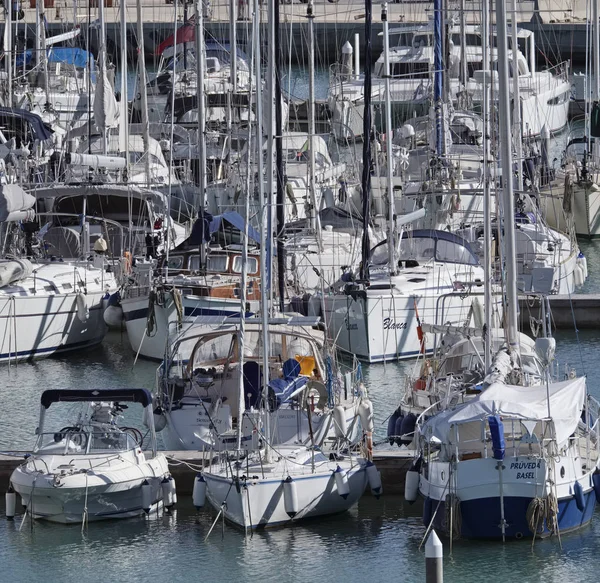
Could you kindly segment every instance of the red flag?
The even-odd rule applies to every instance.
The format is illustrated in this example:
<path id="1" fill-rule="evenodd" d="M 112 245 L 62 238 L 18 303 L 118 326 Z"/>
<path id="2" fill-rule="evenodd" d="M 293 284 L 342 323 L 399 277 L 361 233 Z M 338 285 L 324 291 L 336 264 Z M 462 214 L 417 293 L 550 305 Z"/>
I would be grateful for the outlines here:
<path id="1" fill-rule="evenodd" d="M 155 52 L 156 56 L 162 54 L 166 48 L 174 45 L 195 41 L 195 25 L 196 17 L 194 14 L 188 21 L 178 28 L 175 35 L 170 35 L 169 37 L 159 44 Z"/>

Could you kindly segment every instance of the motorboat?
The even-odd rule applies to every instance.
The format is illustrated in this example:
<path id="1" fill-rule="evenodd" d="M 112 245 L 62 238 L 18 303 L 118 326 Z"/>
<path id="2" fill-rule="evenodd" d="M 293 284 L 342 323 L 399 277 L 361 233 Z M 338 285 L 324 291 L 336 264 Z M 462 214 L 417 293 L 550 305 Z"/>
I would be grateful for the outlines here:
<path id="1" fill-rule="evenodd" d="M 20 495 L 26 511 L 32 518 L 61 523 L 78 523 L 113 518 L 129 518 L 160 509 L 164 501 L 173 504 L 174 487 L 165 455 L 157 453 L 152 411 L 152 396 L 146 389 L 103 389 L 47 390 L 42 393 L 39 425 L 36 431 L 37 437 L 33 453 L 12 473 L 10 481 L 12 488 Z M 88 404 L 75 422 L 55 431 L 48 431 L 46 427 L 46 414 L 51 405 L 59 402 Z M 126 403 L 140 403 L 144 409 L 148 431 L 145 436 L 136 428 L 119 426 L 118 419 L 126 407 Z"/>

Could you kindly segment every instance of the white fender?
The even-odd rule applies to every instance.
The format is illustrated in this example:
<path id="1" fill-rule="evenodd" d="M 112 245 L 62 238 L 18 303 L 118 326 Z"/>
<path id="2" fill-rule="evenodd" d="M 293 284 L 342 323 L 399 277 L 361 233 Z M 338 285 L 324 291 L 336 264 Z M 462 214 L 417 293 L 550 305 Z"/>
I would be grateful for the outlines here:
<path id="1" fill-rule="evenodd" d="M 16 498 L 17 496 L 11 486 L 5 495 L 6 515 L 7 520 L 13 520 L 15 516 L 16 512 Z"/>
<path id="2" fill-rule="evenodd" d="M 411 503 L 415 502 L 418 496 L 419 480 L 419 472 L 412 470 L 407 471 L 405 481 L 405 491 L 404 496 L 407 501 Z"/>
<path id="3" fill-rule="evenodd" d="M 346 499 L 350 493 L 350 489 L 348 481 L 347 473 L 338 465 L 334 473 L 338 493 L 342 498 Z"/>
<path id="4" fill-rule="evenodd" d="M 333 415 L 335 435 L 338 438 L 345 438 L 347 434 L 347 423 L 346 419 L 345 410 L 342 405 L 336 405 L 333 410 Z"/>
<path id="5" fill-rule="evenodd" d="M 372 493 L 377 499 L 381 496 L 382 492 L 382 482 L 380 473 L 375 466 L 372 461 L 368 461 L 366 467 L 366 472 L 369 485 Z"/>
<path id="6" fill-rule="evenodd" d="M 372 433 L 374 430 L 373 407 L 372 402 L 367 398 L 363 398 L 359 406 L 359 414 L 361 421 L 362 426 L 364 431 Z"/>
<path id="7" fill-rule="evenodd" d="M 283 481 L 284 507 L 286 512 L 291 519 L 298 513 L 299 507 L 296 482 L 289 476 Z"/>
<path id="8" fill-rule="evenodd" d="M 194 484 L 192 496 L 193 503 L 196 509 L 198 510 L 204 506 L 206 499 L 206 491 L 207 485 L 203 476 L 200 472 L 194 480 Z"/>
<path id="9" fill-rule="evenodd" d="M 85 295 L 81 292 L 79 292 L 76 297 L 77 315 L 80 321 L 84 323 L 88 321 L 89 317 L 89 307 L 88 309 Z"/>
<path id="10" fill-rule="evenodd" d="M 148 481 L 144 480 L 141 485 L 142 509 L 143 507 L 144 512 L 149 513 L 152 505 L 152 488 Z"/>

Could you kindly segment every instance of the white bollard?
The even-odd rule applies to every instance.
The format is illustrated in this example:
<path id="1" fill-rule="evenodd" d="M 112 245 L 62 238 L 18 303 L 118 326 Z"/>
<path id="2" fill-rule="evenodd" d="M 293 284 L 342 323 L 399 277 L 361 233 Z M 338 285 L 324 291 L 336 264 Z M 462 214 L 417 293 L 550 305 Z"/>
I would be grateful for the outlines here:
<path id="1" fill-rule="evenodd" d="M 426 583 L 443 583 L 443 546 L 439 538 L 433 529 L 425 545 L 426 569 Z"/>

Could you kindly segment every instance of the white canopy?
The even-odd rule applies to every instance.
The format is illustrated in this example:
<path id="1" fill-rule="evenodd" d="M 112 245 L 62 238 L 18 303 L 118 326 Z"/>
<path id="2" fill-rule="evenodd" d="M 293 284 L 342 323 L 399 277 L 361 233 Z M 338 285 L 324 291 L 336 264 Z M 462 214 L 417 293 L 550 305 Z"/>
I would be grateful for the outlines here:
<path id="1" fill-rule="evenodd" d="M 453 425 L 485 420 L 490 415 L 499 415 L 507 418 L 538 421 L 548 418 L 548 391 L 550 396 L 550 416 L 554 424 L 558 444 L 565 442 L 577 428 L 586 397 L 586 378 L 582 377 L 549 384 L 549 391 L 545 385 L 528 387 L 508 385 L 498 382 L 492 384 L 479 395 L 465 404 L 436 415 L 425 422 L 421 431 L 428 439 L 435 439 L 445 443 L 449 442 L 451 429 Z"/>
<path id="2" fill-rule="evenodd" d="M 0 187 L 0 222 L 16 221 L 23 220 L 31 220 L 35 214 L 31 210 L 35 203 L 35 197 L 27 193 L 18 184 L 2 184 Z"/>

